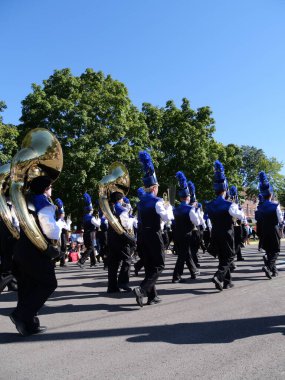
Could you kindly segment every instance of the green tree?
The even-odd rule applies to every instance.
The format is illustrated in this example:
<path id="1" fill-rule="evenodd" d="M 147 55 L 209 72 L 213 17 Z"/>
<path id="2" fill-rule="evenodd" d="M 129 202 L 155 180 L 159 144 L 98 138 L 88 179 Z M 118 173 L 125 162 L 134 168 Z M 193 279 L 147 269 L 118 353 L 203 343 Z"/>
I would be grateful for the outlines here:
<path id="1" fill-rule="evenodd" d="M 165 108 L 158 108 L 147 103 L 143 104 L 142 111 L 148 126 L 150 139 L 152 143 L 152 155 L 156 164 L 157 172 L 162 191 L 165 191 L 168 186 L 176 183 L 175 174 L 178 170 L 182 170 L 186 174 L 187 178 L 195 183 L 197 195 L 200 200 L 211 199 L 214 195 L 213 190 L 213 164 L 216 159 L 220 159 L 224 164 L 227 176 L 234 182 L 241 182 L 239 171 L 241 160 L 240 148 L 232 144 L 225 147 L 221 144 L 216 142 L 213 136 L 215 129 L 214 120 L 211 116 L 211 111 L 209 107 L 202 107 L 195 110 L 191 109 L 189 99 L 183 98 L 181 108 L 177 108 L 173 101 L 167 101 Z"/>
<path id="2" fill-rule="evenodd" d="M 283 178 L 285 177 L 280 174 L 280 170 L 282 169 L 283 165 L 280 161 L 279 163 L 275 157 L 269 158 L 265 155 L 264 150 L 251 146 L 241 146 L 242 154 L 242 158 L 241 173 L 243 177 L 243 184 L 246 189 L 246 193 L 248 197 L 253 197 L 257 196 L 258 192 L 258 175 L 260 171 L 265 171 L 273 187 L 276 192 L 277 192 L 279 188 L 282 192 L 283 184 Z"/>
<path id="3" fill-rule="evenodd" d="M 58 70 L 40 85 L 33 84 L 31 93 L 21 102 L 23 106 L 20 129 L 21 137 L 29 130 L 36 127 L 46 128 L 56 135 L 62 146 L 64 157 L 64 170 L 55 185 L 55 195 L 62 197 L 68 212 L 72 212 L 74 218 L 80 216 L 83 211 L 82 196 L 85 190 L 91 193 L 94 202 L 98 197 L 97 186 L 99 180 L 106 174 L 108 165 L 115 161 L 122 161 L 128 167 L 131 178 L 139 179 L 139 164 L 137 158 L 139 150 L 150 145 L 148 131 L 143 115 L 132 104 L 128 96 L 128 91 L 122 83 L 102 73 L 87 69 L 81 76 L 73 76 L 69 69 Z M 136 180 L 132 182 L 133 190 L 137 184 Z"/>
<path id="4" fill-rule="evenodd" d="M 10 161 L 13 156 L 16 152 L 18 147 L 17 142 L 18 132 L 17 127 L 11 124 L 4 124 L 3 122 L 3 118 L 0 114 L 0 165 L 3 165 Z M 0 101 L 0 113 L 2 112 L 7 108 L 5 103 L 2 101 Z"/>

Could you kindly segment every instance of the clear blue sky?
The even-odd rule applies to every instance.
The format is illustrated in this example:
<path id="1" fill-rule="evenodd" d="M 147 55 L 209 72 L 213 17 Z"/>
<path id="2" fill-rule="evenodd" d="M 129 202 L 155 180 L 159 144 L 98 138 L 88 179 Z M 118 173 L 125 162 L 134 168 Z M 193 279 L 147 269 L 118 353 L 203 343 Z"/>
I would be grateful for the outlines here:
<path id="1" fill-rule="evenodd" d="M 31 83 L 40 84 L 52 74 L 54 69 L 70 67 L 74 75 L 79 75 L 88 67 L 102 71 L 121 81 L 127 86 L 131 100 L 139 109 L 144 101 L 163 107 L 167 100 L 173 99 L 178 107 L 183 97 L 188 97 L 193 108 L 207 105 L 211 107 L 216 123 L 215 139 L 225 144 L 253 145 L 264 150 L 266 155 L 285 162 L 284 154 L 285 73 L 285 0 L 80 0 L 0 0 L 1 57 L 0 62 L 0 99 L 5 101 L 8 107 L 3 115 L 4 121 L 17 124 L 21 113 L 21 102 L 31 90 Z"/>

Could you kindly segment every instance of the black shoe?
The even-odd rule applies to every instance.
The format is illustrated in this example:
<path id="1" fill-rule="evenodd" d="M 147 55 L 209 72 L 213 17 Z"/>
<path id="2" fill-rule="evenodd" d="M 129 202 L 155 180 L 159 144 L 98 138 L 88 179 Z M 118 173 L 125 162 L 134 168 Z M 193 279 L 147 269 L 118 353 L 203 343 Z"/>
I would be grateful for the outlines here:
<path id="1" fill-rule="evenodd" d="M 223 289 L 223 283 L 220 281 L 219 280 L 215 275 L 212 279 L 212 281 L 215 285 L 216 289 L 222 291 Z"/>
<path id="2" fill-rule="evenodd" d="M 134 267 L 134 270 L 135 276 L 139 276 L 139 274 L 138 270 Z"/>
<path id="3" fill-rule="evenodd" d="M 127 291 L 125 292 L 130 292 L 133 290 L 127 285 L 118 285 L 119 289 L 122 290 Z"/>
<path id="4" fill-rule="evenodd" d="M 82 264 L 78 261 L 77 264 L 81 269 L 84 269 L 84 265 Z"/>
<path id="5" fill-rule="evenodd" d="M 277 270 L 276 271 L 272 271 L 272 277 L 277 277 L 279 274 Z"/>
<path id="6" fill-rule="evenodd" d="M 10 274 L 4 277 L 1 277 L 0 282 L 0 294 L 5 288 L 14 278 L 12 274 Z"/>
<path id="7" fill-rule="evenodd" d="M 7 289 L 8 287 L 8 291 L 18 291 L 18 287 L 17 282 L 12 280 L 9 284 L 8 282 Z"/>
<path id="8" fill-rule="evenodd" d="M 96 264 L 91 264 L 90 267 L 91 268 L 96 266 Z"/>
<path id="9" fill-rule="evenodd" d="M 107 293 L 120 293 L 120 289 L 118 287 L 116 288 L 109 288 L 107 289 Z"/>
<path id="10" fill-rule="evenodd" d="M 47 329 L 47 327 L 45 326 L 38 326 L 30 330 L 27 331 L 29 331 L 28 335 L 33 335 L 42 333 L 46 331 Z"/>
<path id="11" fill-rule="evenodd" d="M 185 279 L 181 278 L 174 278 L 173 280 L 172 278 L 172 283 L 184 283 L 187 281 Z"/>
<path id="12" fill-rule="evenodd" d="M 198 263 L 194 265 L 198 268 L 200 268 L 200 264 Z"/>
<path id="13" fill-rule="evenodd" d="M 234 284 L 232 283 L 227 283 L 225 284 L 224 282 L 223 289 L 230 289 L 234 287 Z"/>
<path id="14" fill-rule="evenodd" d="M 268 279 L 272 279 L 272 276 L 269 269 L 265 266 L 264 267 L 263 265 L 262 270 L 265 274 Z"/>
<path id="15" fill-rule="evenodd" d="M 20 335 L 24 336 L 28 336 L 36 334 L 42 333 L 47 330 L 47 328 L 39 325 L 39 321 L 38 317 L 34 317 L 34 326 L 28 328 L 25 322 L 16 317 L 14 313 L 11 313 L 9 317 L 10 317 L 11 321 L 15 324 L 16 328 Z"/>
<path id="16" fill-rule="evenodd" d="M 147 305 L 152 305 L 157 304 L 162 302 L 161 298 L 157 297 L 156 297 L 152 299 L 150 299 L 147 301 Z"/>
<path id="17" fill-rule="evenodd" d="M 197 270 L 193 273 L 191 273 L 191 277 L 189 278 L 194 279 L 195 279 L 200 275 L 200 271 L 198 270 Z"/>
<path id="18" fill-rule="evenodd" d="M 143 307 L 143 295 L 142 291 L 140 287 L 137 287 L 133 289 L 133 293 L 135 294 L 137 304 L 141 307 Z"/>

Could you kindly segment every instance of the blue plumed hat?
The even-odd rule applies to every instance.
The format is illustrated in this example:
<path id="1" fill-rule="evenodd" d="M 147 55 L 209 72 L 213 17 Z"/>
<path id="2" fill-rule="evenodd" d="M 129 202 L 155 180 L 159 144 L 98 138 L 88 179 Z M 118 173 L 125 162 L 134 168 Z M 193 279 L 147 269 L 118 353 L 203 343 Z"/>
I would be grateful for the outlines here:
<path id="1" fill-rule="evenodd" d="M 64 206 L 62 200 L 59 198 L 58 197 L 55 201 L 55 203 L 57 207 L 57 211 L 58 215 L 64 214 L 65 213 L 64 210 Z"/>
<path id="2" fill-rule="evenodd" d="M 185 198 L 190 195 L 189 188 L 188 190 L 187 180 L 183 172 L 182 171 L 178 171 L 176 174 L 176 178 L 178 179 L 179 185 L 179 189 L 178 193 L 180 198 Z"/>
<path id="3" fill-rule="evenodd" d="M 238 194 L 237 187 L 235 186 L 231 186 L 230 190 L 229 191 L 230 199 L 236 203 L 238 203 Z"/>
<path id="4" fill-rule="evenodd" d="M 227 180 L 225 176 L 223 164 L 218 160 L 216 160 L 214 164 L 214 172 L 215 170 L 214 177 L 214 189 L 216 193 L 218 193 L 229 190 L 228 189 L 228 185 Z"/>
<path id="5" fill-rule="evenodd" d="M 267 197 L 273 194 L 273 189 L 269 182 L 268 178 L 265 172 L 264 171 L 260 171 L 262 172 L 259 172 L 259 187 L 260 193 L 263 197 Z"/>
<path id="6" fill-rule="evenodd" d="M 148 152 L 144 151 L 140 151 L 142 152 L 139 152 L 139 159 L 142 165 L 145 174 L 143 178 L 143 182 L 145 187 L 148 188 L 154 185 L 157 185 L 158 183 L 155 172 L 153 164 L 151 157 Z"/>
<path id="7" fill-rule="evenodd" d="M 137 195 L 140 200 L 145 194 L 145 192 L 143 188 L 141 186 L 137 191 Z"/>
<path id="8" fill-rule="evenodd" d="M 190 195 L 190 202 L 191 204 L 195 202 L 196 200 L 195 190 L 195 186 L 193 182 L 189 181 L 188 182 L 188 187 Z"/>
<path id="9" fill-rule="evenodd" d="M 87 212 L 89 212 L 93 210 L 92 200 L 90 196 L 86 191 L 83 196 L 85 205 L 84 210 Z"/>

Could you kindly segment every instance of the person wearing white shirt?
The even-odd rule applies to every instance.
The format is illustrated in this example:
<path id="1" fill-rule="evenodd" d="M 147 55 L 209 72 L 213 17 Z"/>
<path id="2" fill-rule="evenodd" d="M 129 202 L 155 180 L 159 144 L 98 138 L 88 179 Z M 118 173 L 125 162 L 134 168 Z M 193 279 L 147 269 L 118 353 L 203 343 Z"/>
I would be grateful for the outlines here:
<path id="1" fill-rule="evenodd" d="M 43 332 L 46 328 L 40 326 L 39 319 L 36 315 L 57 286 L 53 259 L 56 255 L 55 249 L 52 252 L 48 249 L 43 252 L 36 247 L 21 230 L 20 237 L 15 246 L 13 261 L 13 271 L 17 280 L 18 286 L 18 301 L 17 306 L 10 316 L 10 318 L 21 335 L 26 336 Z M 55 207 L 50 201 L 52 189 L 52 180 L 46 176 L 42 176 L 34 178 L 30 185 L 30 189 L 32 194 L 31 201 L 34 207 L 34 212 L 38 225 L 47 241 L 51 244 L 51 240 L 58 240 L 62 229 L 56 224 L 55 215 Z"/>
<path id="2" fill-rule="evenodd" d="M 177 259 L 173 274 L 172 283 L 180 282 L 181 283 L 186 281 L 182 276 L 185 262 L 190 272 L 191 279 L 196 279 L 196 277 L 199 273 L 193 259 L 191 252 L 191 235 L 194 229 L 200 222 L 198 214 L 195 210 L 195 208 L 189 205 L 190 201 L 190 192 L 188 188 L 186 178 L 183 172 L 177 172 L 176 175 L 179 181 L 180 190 L 179 191 L 180 204 L 174 210 L 173 236 L 177 252 Z"/>
<path id="3" fill-rule="evenodd" d="M 261 234 L 261 247 L 266 251 L 265 264 L 262 269 L 268 279 L 278 276 L 278 271 L 276 265 L 276 261 L 280 251 L 280 246 L 281 232 L 279 226 L 283 221 L 283 217 L 279 203 L 272 202 L 273 190 L 264 171 L 259 173 L 259 178 L 260 182 L 259 187 L 260 192 L 264 200 L 258 210 L 258 221 L 260 225 L 262 233 Z"/>
<path id="4" fill-rule="evenodd" d="M 234 240 L 234 218 L 242 220 L 244 216 L 243 210 L 239 210 L 238 205 L 229 201 L 225 200 L 225 198 L 228 188 L 228 186 L 224 171 L 223 165 L 217 160 L 214 165 L 215 169 L 214 188 L 217 198 L 206 204 L 206 212 L 211 220 L 212 228 L 210 243 L 207 251 L 219 259 L 219 266 L 212 280 L 218 290 L 228 289 L 233 287 L 232 278 L 230 270 L 235 257 Z"/>
<path id="5" fill-rule="evenodd" d="M 83 234 L 83 238 L 85 249 L 80 259 L 77 264 L 82 268 L 83 268 L 86 261 L 90 256 L 90 267 L 95 267 L 96 263 L 94 244 L 95 235 L 96 227 L 97 229 L 101 226 L 101 221 L 99 217 L 93 216 L 93 207 L 90 195 L 86 193 L 82 196 L 84 197 L 85 205 L 84 209 L 85 213 L 83 219 L 83 227 L 84 231 Z"/>
<path id="6" fill-rule="evenodd" d="M 145 270 L 145 277 L 140 286 L 133 289 L 136 299 L 137 304 L 142 308 L 143 302 L 144 295 L 148 297 L 147 305 L 152 305 L 161 302 L 161 299 L 157 296 L 156 285 L 157 280 L 164 269 L 164 245 L 161 228 L 161 221 L 168 222 L 174 219 L 172 206 L 164 202 L 161 198 L 157 197 L 158 191 L 158 182 L 154 170 L 152 160 L 148 152 L 144 151 L 139 153 L 139 158 L 144 170 L 145 174 L 143 178 L 143 182 L 145 187 L 145 192 L 138 203 L 138 210 L 141 232 L 141 247 Z"/>
<path id="7" fill-rule="evenodd" d="M 108 227 L 107 238 L 109 250 L 108 263 L 108 284 L 107 293 L 114 293 L 119 292 L 123 290 L 128 292 L 132 290 L 129 286 L 129 281 L 132 258 L 131 257 L 131 247 L 129 242 L 124 237 L 124 235 L 120 235 L 115 231 L 111 225 Z M 117 191 L 110 194 L 110 200 L 113 205 L 113 213 L 125 231 L 129 233 L 133 234 L 133 227 L 136 222 L 135 218 L 130 217 L 129 212 L 131 209 L 130 203 L 127 203 L 129 207 L 125 207 L 126 203 L 123 206 L 123 194 Z"/>

